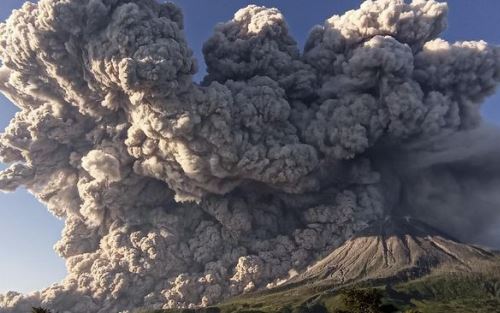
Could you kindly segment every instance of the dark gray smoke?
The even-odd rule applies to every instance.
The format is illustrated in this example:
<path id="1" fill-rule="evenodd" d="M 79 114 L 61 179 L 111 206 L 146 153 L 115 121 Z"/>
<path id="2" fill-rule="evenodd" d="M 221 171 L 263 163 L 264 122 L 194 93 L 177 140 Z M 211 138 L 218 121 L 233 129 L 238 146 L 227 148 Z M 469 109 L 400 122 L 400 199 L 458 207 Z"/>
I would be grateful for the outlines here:
<path id="1" fill-rule="evenodd" d="M 500 247 L 500 238 L 493 236 L 500 223 L 500 130 L 491 126 L 484 126 L 473 130 L 456 133 L 445 134 L 426 141 L 416 142 L 404 147 L 400 154 L 395 153 L 399 159 L 396 163 L 403 185 L 400 203 L 404 209 L 408 210 L 407 214 L 419 217 L 466 242 L 486 244 L 495 247 Z"/>
<path id="2" fill-rule="evenodd" d="M 332 17 L 312 31 L 303 52 L 298 49 L 279 10 L 250 6 L 237 12 L 233 20 L 218 25 L 203 49 L 209 73 L 200 85 L 192 82 L 197 67 L 184 37 L 182 13 L 172 4 L 159 4 L 153 0 L 42 0 L 37 4 L 27 3 L 0 26 L 0 88 L 20 109 L 0 138 L 0 160 L 13 165 L 0 174 L 0 189 L 8 191 L 25 186 L 57 216 L 66 220 L 62 238 L 54 248 L 67 262 L 69 274 L 63 282 L 31 295 L 0 294 L 0 313 L 26 312 L 32 305 L 43 305 L 64 313 L 113 313 L 141 306 L 160 308 L 204 306 L 236 294 L 276 285 L 304 269 L 375 220 L 387 214 L 408 214 L 437 223 L 461 238 L 474 242 L 498 215 L 500 200 L 495 190 L 500 182 L 498 131 L 483 128 L 479 114 L 480 105 L 500 81 L 500 49 L 481 42 L 448 43 L 437 38 L 446 26 L 447 5 L 433 0 L 414 0 L 410 5 L 401 0 L 366 1 L 359 10 Z"/>

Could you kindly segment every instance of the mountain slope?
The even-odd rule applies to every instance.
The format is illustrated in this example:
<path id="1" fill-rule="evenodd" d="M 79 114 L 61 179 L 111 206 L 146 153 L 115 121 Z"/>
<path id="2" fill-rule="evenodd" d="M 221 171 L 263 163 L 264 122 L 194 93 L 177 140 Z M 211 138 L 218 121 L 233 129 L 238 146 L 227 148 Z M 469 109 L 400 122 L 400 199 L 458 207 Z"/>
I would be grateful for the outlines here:
<path id="1" fill-rule="evenodd" d="M 497 262 L 494 254 L 486 250 L 474 246 L 463 244 L 427 225 L 414 219 L 406 218 L 389 218 L 372 226 L 354 237 L 303 273 L 291 280 L 291 283 L 328 280 L 333 284 L 343 284 L 372 279 L 384 279 L 403 280 L 417 278 L 428 274 L 432 271 L 461 272 L 472 272 L 479 271 Z"/>
<path id="2" fill-rule="evenodd" d="M 275 288 L 244 295 L 227 300 L 216 306 L 204 309 L 192 310 L 172 310 L 155 312 L 274 313 L 290 312 L 295 313 L 334 313 L 339 311 L 348 312 L 342 304 L 343 291 L 350 289 L 376 289 L 383 293 L 385 303 L 397 307 L 399 313 L 412 308 L 424 313 L 500 313 L 500 257 L 493 252 L 471 245 L 464 244 L 417 220 L 408 218 L 389 218 L 373 225 L 361 232 L 302 273 L 291 279 L 285 284 Z"/>

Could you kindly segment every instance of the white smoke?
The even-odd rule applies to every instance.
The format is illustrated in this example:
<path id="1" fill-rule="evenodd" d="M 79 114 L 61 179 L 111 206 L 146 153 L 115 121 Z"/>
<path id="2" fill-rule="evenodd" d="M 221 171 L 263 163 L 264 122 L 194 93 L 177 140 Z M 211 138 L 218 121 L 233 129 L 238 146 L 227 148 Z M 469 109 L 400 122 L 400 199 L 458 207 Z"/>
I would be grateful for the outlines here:
<path id="1" fill-rule="evenodd" d="M 467 182 L 476 181 L 476 191 L 486 182 L 479 175 L 485 172 L 482 161 L 472 166 L 468 157 L 449 158 L 443 135 L 483 142 L 483 138 L 462 136 L 480 125 L 479 106 L 500 81 L 500 49 L 481 42 L 448 43 L 436 37 L 446 28 L 447 5 L 433 0 L 416 0 L 409 4 L 401 0 L 366 1 L 359 9 L 330 19 L 313 29 L 303 52 L 298 49 L 279 10 L 250 6 L 237 12 L 233 20 L 218 25 L 203 49 L 209 73 L 200 85 L 193 82 L 196 64 L 184 37 L 182 14 L 173 4 L 159 4 L 153 0 L 42 0 L 37 4 L 27 3 L 0 26 L 0 88 L 20 109 L 0 138 L 0 160 L 13 164 L 0 174 L 0 189 L 8 191 L 24 186 L 36 195 L 54 215 L 65 219 L 65 228 L 55 250 L 67 261 L 68 275 L 62 282 L 32 295 L 0 294 L 0 313 L 26 312 L 31 306 L 42 305 L 61 312 L 112 313 L 143 306 L 154 308 L 189 307 L 212 304 L 226 297 L 282 283 L 290 274 L 304 269 L 382 215 L 412 212 L 422 218 L 451 212 L 433 206 L 430 213 L 408 204 L 429 204 L 432 182 L 438 182 L 448 196 L 456 192 L 457 176 L 437 174 L 432 168 L 462 161 L 469 167 Z M 435 144 L 444 149 L 436 154 L 425 152 Z M 483 215 L 461 207 L 457 214 Z M 488 177 L 498 182 L 498 169 Z M 497 196 L 489 207 L 500 204 Z M 399 163 L 391 160 L 401 154 Z M 423 201 L 408 201 L 410 196 Z"/>
<path id="2" fill-rule="evenodd" d="M 106 153 L 100 150 L 91 150 L 86 156 L 81 159 L 81 165 L 95 180 L 101 181 L 116 182 L 120 180 L 120 167 L 119 160 L 112 155 Z"/>

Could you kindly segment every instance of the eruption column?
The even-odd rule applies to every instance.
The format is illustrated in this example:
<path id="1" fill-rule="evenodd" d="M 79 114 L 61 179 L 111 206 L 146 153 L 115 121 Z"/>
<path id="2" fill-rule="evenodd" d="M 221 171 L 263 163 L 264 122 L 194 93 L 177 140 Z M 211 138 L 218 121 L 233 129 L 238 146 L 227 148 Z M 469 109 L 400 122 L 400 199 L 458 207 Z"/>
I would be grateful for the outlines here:
<path id="1" fill-rule="evenodd" d="M 388 214 L 410 214 L 439 222 L 445 216 L 455 215 L 445 228 L 468 240 L 497 215 L 500 200 L 493 190 L 500 182 L 498 131 L 481 125 L 479 106 L 500 82 L 500 49 L 481 42 L 448 43 L 437 37 L 446 27 L 447 5 L 433 0 L 407 3 L 402 0 L 365 1 L 359 9 L 331 18 L 313 29 L 302 52 L 289 33 L 283 15 L 277 10 L 252 5 L 237 12 L 232 20 L 218 25 L 203 49 L 209 72 L 201 84 L 192 82 L 197 66 L 184 37 L 182 13 L 174 4 L 143 0 L 40 0 L 37 4 L 27 3 L 0 26 L 0 88 L 20 109 L 0 137 L 0 159 L 12 165 L 0 174 L 0 190 L 11 191 L 22 186 L 31 191 L 54 215 L 65 220 L 64 232 L 55 249 L 66 261 L 69 274 L 61 283 L 26 296 L 13 292 L 0 296 L 0 313 L 27 312 L 31 306 L 42 305 L 61 312 L 84 313 L 113 313 L 143 306 L 154 308 L 206 306 L 233 295 L 279 284 L 292 273 L 302 271 L 374 221 Z M 463 220 L 472 218 L 475 227 L 463 227 Z M 469 150 L 459 149 L 470 142 Z"/>

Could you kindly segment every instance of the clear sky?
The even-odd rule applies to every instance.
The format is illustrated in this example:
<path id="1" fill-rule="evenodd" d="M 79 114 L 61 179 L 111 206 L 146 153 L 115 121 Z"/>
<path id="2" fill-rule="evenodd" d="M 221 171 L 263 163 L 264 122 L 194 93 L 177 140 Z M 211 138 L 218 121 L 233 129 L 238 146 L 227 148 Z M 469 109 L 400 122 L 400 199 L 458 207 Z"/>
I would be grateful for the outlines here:
<path id="1" fill-rule="evenodd" d="M 62 279 L 65 274 L 64 262 L 53 252 L 52 246 L 59 239 L 63 223 L 49 214 L 43 206 L 24 190 L 9 194 L 0 194 L 0 293 L 12 290 L 27 292 L 40 289 Z M 210 35 L 215 24 L 230 19 L 236 10 L 251 3 L 279 8 L 286 17 L 292 33 L 301 46 L 313 25 L 321 23 L 333 14 L 340 14 L 345 11 L 359 6 L 361 0 L 314 0 L 308 1 L 274 0 L 263 1 L 231 0 L 175 0 L 184 10 L 187 37 L 200 65 L 199 79 L 203 76 L 204 70 L 201 48 L 204 41 Z M 500 0 L 483 0 L 479 1 L 463 0 L 450 0 L 449 28 L 443 36 L 448 41 L 481 39 L 500 45 L 500 23 L 498 19 Z M 500 125 L 500 92 L 488 99 L 482 111 L 486 120 Z M 15 107 L 4 98 L 0 96 L 0 131 L 4 128 L 15 113 Z M 21 6 L 24 0 L 0 0 L 0 20 L 5 20 L 13 9 Z"/>

